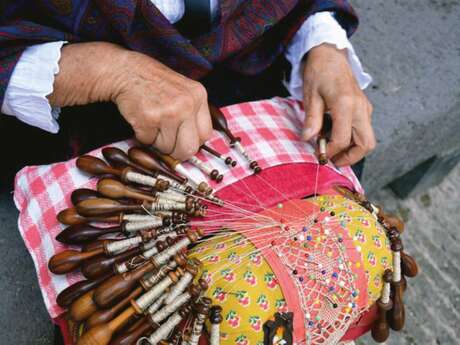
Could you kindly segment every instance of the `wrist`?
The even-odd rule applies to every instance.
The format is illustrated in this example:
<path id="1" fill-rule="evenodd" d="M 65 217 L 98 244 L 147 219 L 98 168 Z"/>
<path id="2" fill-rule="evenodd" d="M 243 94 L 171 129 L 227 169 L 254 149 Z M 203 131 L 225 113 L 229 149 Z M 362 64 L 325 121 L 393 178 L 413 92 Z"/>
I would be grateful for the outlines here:
<path id="1" fill-rule="evenodd" d="M 60 71 L 56 76 L 54 82 L 54 90 L 48 97 L 51 105 L 61 107 L 75 105 L 81 105 L 96 102 L 111 100 L 113 95 L 117 90 L 122 79 L 123 72 L 126 68 L 126 64 L 130 51 L 114 44 L 103 42 L 91 42 L 85 43 L 71 44 L 63 47 L 59 64 Z"/>

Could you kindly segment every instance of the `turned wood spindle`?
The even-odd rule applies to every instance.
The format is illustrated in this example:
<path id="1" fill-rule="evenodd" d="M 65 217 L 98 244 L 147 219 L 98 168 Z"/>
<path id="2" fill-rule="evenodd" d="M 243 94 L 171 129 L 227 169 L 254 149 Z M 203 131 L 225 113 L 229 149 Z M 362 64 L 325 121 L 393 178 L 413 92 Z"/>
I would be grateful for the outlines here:
<path id="1" fill-rule="evenodd" d="M 107 161 L 115 168 L 125 168 L 127 165 L 144 174 L 152 175 L 152 172 L 145 168 L 141 165 L 131 160 L 127 153 L 120 149 L 115 147 L 107 147 L 102 149 L 102 154 Z"/>
<path id="2" fill-rule="evenodd" d="M 114 273 L 114 267 L 117 263 L 121 263 L 138 255 L 145 249 L 140 246 L 131 249 L 127 251 L 111 257 L 103 256 L 97 257 L 87 260 L 83 263 L 81 267 L 81 271 L 84 276 L 89 279 L 95 279 L 109 272 Z"/>
<path id="3" fill-rule="evenodd" d="M 390 333 L 389 326 L 387 319 L 387 315 L 388 311 L 392 309 L 393 305 L 390 296 L 390 292 L 391 288 L 390 286 L 392 279 L 392 274 L 391 270 L 385 270 L 383 277 L 384 284 L 381 298 L 377 302 L 378 311 L 378 315 L 377 320 L 375 320 L 371 330 L 372 338 L 377 342 L 385 342 L 388 338 Z"/>
<path id="4" fill-rule="evenodd" d="M 168 318 L 166 322 L 164 323 L 155 331 L 149 336 L 147 341 L 151 344 L 158 344 L 161 340 L 166 339 L 169 335 L 180 322 L 188 315 L 190 311 L 190 307 L 186 306 L 182 308 L 177 312 L 176 312 Z"/>
<path id="5" fill-rule="evenodd" d="M 178 182 L 180 185 L 184 185 L 187 183 L 187 179 L 181 176 L 175 174 L 166 167 L 148 150 L 136 147 L 132 147 L 128 152 L 129 158 L 133 161 L 147 169 L 157 175 L 160 174 Z M 191 193 L 191 190 L 187 191 Z"/>
<path id="6" fill-rule="evenodd" d="M 118 181 L 110 178 L 103 178 L 98 181 L 97 185 L 97 189 L 99 193 L 106 197 L 113 199 L 130 198 L 143 201 L 148 201 L 153 202 L 157 199 L 151 195 L 146 194 L 146 193 L 135 188 L 129 187 Z"/>
<path id="7" fill-rule="evenodd" d="M 211 322 L 210 339 L 209 344 L 212 345 L 220 345 L 220 325 L 223 320 L 222 313 L 222 307 L 216 305 L 211 307 L 209 316 L 210 324 Z"/>
<path id="8" fill-rule="evenodd" d="M 221 182 L 223 178 L 223 174 L 222 176 L 217 169 L 214 169 L 204 162 L 198 158 L 194 156 L 187 160 L 211 178 L 211 180 L 215 180 L 217 182 Z"/>
<path id="9" fill-rule="evenodd" d="M 136 314 L 142 314 L 151 303 L 173 283 L 178 281 L 178 275 L 174 272 L 170 272 L 161 282 L 135 300 L 131 300 L 131 305 L 121 313 L 109 322 L 98 324 L 90 329 L 78 340 L 77 345 L 92 345 L 96 344 L 101 345 L 108 345 L 114 333 L 120 329 Z"/>
<path id="10" fill-rule="evenodd" d="M 327 140 L 325 136 L 321 135 L 319 135 L 318 138 L 317 143 L 318 141 L 318 157 L 319 163 L 320 165 L 324 165 L 328 163 L 327 152 Z"/>
<path id="11" fill-rule="evenodd" d="M 403 246 L 401 241 L 399 238 L 395 238 L 391 244 L 391 248 L 393 253 L 393 273 L 391 285 L 393 290 L 393 308 L 389 312 L 388 318 L 390 326 L 393 330 L 399 331 L 404 327 L 405 319 L 405 310 L 403 300 L 403 285 L 401 282 L 401 251 L 403 250 Z"/>
<path id="12" fill-rule="evenodd" d="M 200 337 L 202 333 L 204 324 L 209 312 L 212 301 L 206 297 L 202 297 L 196 305 L 194 309 L 195 313 L 196 313 L 194 322 L 190 336 L 188 340 L 187 344 L 192 345 L 197 345 Z"/>
<path id="13" fill-rule="evenodd" d="M 235 167 L 237 164 L 237 162 L 230 157 L 225 157 L 224 159 L 223 155 L 218 152 L 210 147 L 204 144 L 199 147 L 212 155 L 222 160 L 227 165 L 231 167 Z"/>
<path id="14" fill-rule="evenodd" d="M 206 195 L 210 195 L 213 191 L 205 181 L 201 182 L 193 180 L 189 175 L 187 170 L 181 163 L 180 161 L 168 155 L 163 154 L 156 151 L 151 151 L 155 156 L 166 164 L 171 170 L 175 171 L 183 176 L 186 176 L 195 189 L 202 193 Z"/>
<path id="15" fill-rule="evenodd" d="M 84 294 L 89 291 L 93 289 L 112 276 L 113 276 L 113 272 L 107 272 L 103 275 L 102 275 L 95 279 L 89 280 L 83 280 L 76 283 L 68 287 L 59 293 L 56 300 L 58 305 L 63 308 L 67 308 L 75 301 Z"/>
<path id="16" fill-rule="evenodd" d="M 414 258 L 408 254 L 407 254 L 403 251 L 401 251 L 401 266 L 403 275 L 410 278 L 416 277 L 419 271 L 418 266 Z"/>
<path id="17" fill-rule="evenodd" d="M 74 206 L 78 204 L 80 202 L 86 200 L 100 197 L 100 195 L 97 191 L 90 189 L 86 188 L 82 188 L 80 189 L 75 189 L 71 194 L 71 201 Z"/>
<path id="18" fill-rule="evenodd" d="M 230 140 L 230 146 L 236 149 L 236 151 L 244 157 L 249 164 L 249 167 L 256 173 L 260 173 L 261 169 L 256 161 L 252 159 L 244 148 L 241 144 L 241 137 L 235 137 L 230 130 L 226 119 L 224 115 L 221 110 L 209 104 L 209 108 L 211 116 L 214 129 L 224 133 Z"/>
<path id="19" fill-rule="evenodd" d="M 109 234 L 118 233 L 122 232 L 122 227 L 118 226 L 102 228 L 83 223 L 83 224 L 72 225 L 68 227 L 62 231 L 56 236 L 56 240 L 62 243 L 77 245 L 86 244 L 104 235 Z"/>

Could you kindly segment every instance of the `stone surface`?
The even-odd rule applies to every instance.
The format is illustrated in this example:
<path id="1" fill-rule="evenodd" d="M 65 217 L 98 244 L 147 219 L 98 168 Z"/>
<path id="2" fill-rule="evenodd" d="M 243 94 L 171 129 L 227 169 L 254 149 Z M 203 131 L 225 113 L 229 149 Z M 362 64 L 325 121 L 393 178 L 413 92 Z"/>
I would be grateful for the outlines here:
<path id="1" fill-rule="evenodd" d="M 402 235 L 406 251 L 417 259 L 421 272 L 418 277 L 410 281 L 405 296 L 407 309 L 406 328 L 399 334 L 394 332 L 387 343 L 391 345 L 455 345 L 459 343 L 460 335 L 460 255 L 460 194 L 460 166 L 457 166 L 440 185 L 419 196 L 402 201 L 396 198 L 389 189 L 385 189 L 370 195 L 370 199 L 377 203 L 385 205 L 385 210 L 402 216 L 406 222 L 406 232 Z M 374 344 L 368 335 L 356 344 L 363 345 Z"/>
<path id="2" fill-rule="evenodd" d="M 367 190 L 376 190 L 402 175 L 420 163 L 434 155 L 456 146 L 460 149 L 460 50 L 460 27 L 457 22 L 460 15 L 460 0 L 414 0 L 404 1 L 372 0 L 352 0 L 361 19 L 361 25 L 353 40 L 354 45 L 366 68 L 374 77 L 374 84 L 367 92 L 374 106 L 374 125 L 379 146 L 367 161 L 364 176 L 364 184 Z"/>

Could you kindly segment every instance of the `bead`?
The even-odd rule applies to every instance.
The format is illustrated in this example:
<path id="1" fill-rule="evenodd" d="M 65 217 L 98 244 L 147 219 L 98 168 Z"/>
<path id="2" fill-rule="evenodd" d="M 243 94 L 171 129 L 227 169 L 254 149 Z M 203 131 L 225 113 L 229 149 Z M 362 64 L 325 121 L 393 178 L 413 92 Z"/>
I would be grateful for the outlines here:
<path id="1" fill-rule="evenodd" d="M 330 214 L 330 216 L 335 216 L 335 212 L 333 211 L 331 211 Z"/>
<path id="2" fill-rule="evenodd" d="M 325 275 L 326 274 L 326 270 L 322 270 L 321 273 L 321 274 Z"/>
<path id="3" fill-rule="evenodd" d="M 299 277 L 299 281 L 302 282 L 304 281 L 304 278 L 303 277 Z"/>
<path id="4" fill-rule="evenodd" d="M 332 286 L 330 286 L 329 289 L 329 291 L 332 291 L 330 292 L 334 291 L 334 287 Z"/>
<path id="5" fill-rule="evenodd" d="M 345 269 L 344 268 L 344 265 L 343 264 L 339 264 L 338 268 L 341 270 Z"/>
<path id="6" fill-rule="evenodd" d="M 343 242 L 343 238 L 341 237 L 339 237 L 338 240 L 339 243 L 342 243 Z"/>
<path id="7" fill-rule="evenodd" d="M 316 223 L 318 223 L 318 219 L 316 217 L 313 222 Z"/>
<path id="8" fill-rule="evenodd" d="M 302 229 L 303 232 L 307 232 L 308 230 L 308 229 L 305 225 Z"/>
<path id="9" fill-rule="evenodd" d="M 298 271 L 294 269 L 292 272 L 295 276 L 296 275 L 298 274 Z"/>
<path id="10" fill-rule="evenodd" d="M 279 209 L 283 208 L 283 204 L 282 203 L 278 203 L 277 206 L 278 210 Z"/>
<path id="11" fill-rule="evenodd" d="M 338 306 L 338 304 L 334 303 L 332 304 L 333 308 L 337 308 Z"/>
<path id="12" fill-rule="evenodd" d="M 317 317 L 316 315 L 315 320 L 320 321 L 321 319 L 318 315 Z"/>
<path id="13" fill-rule="evenodd" d="M 340 287 L 344 287 L 345 286 L 345 282 L 344 281 L 340 281 L 339 284 Z"/>
<path id="14" fill-rule="evenodd" d="M 314 322 L 310 320 L 308 323 L 308 326 L 312 327 L 314 324 Z"/>
<path id="15" fill-rule="evenodd" d="M 325 208 L 324 207 L 320 207 L 320 211 L 323 212 L 325 211 Z"/>
<path id="16" fill-rule="evenodd" d="M 312 236 L 308 235 L 307 238 L 308 241 L 311 241 L 312 240 Z"/>
<path id="17" fill-rule="evenodd" d="M 334 272 L 333 274 L 332 272 L 332 277 L 334 278 L 338 278 L 338 273 Z"/>

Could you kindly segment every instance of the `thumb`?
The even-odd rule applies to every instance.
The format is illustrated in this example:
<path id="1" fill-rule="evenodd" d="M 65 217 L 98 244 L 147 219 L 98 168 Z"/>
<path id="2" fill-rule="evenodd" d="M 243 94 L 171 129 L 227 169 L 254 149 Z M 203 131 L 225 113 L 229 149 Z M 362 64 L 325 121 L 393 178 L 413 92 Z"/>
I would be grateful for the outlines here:
<path id="1" fill-rule="evenodd" d="M 304 127 L 302 134 L 302 139 L 307 141 L 319 134 L 322 127 L 325 108 L 324 101 L 320 95 L 317 94 L 309 98 L 309 99 L 305 104 L 305 110 L 306 114 L 305 118 Z"/>

